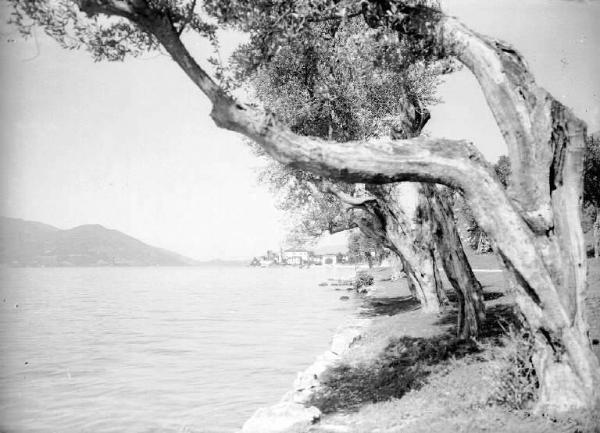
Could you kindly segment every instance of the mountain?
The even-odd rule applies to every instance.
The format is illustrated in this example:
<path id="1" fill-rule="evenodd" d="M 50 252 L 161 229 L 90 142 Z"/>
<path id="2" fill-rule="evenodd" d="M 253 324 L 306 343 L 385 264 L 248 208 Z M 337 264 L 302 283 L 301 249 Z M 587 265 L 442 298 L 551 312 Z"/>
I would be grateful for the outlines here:
<path id="1" fill-rule="evenodd" d="M 197 264 L 193 260 L 169 251 L 148 245 L 119 231 L 108 229 L 100 225 L 83 225 L 67 230 L 63 230 L 41 223 L 12 218 L 0 217 L 0 264 L 15 266 L 181 266 Z"/>

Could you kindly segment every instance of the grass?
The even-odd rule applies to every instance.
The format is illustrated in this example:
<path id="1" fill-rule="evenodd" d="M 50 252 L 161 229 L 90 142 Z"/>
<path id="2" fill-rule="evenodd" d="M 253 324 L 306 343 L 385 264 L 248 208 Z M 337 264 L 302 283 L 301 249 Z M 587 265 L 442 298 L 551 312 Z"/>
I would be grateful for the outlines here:
<path id="1" fill-rule="evenodd" d="M 387 366 L 399 361 L 396 373 L 387 372 L 382 375 L 373 365 L 365 366 L 360 375 L 338 376 L 337 380 L 327 384 L 330 394 L 336 394 L 336 399 L 323 400 L 319 403 L 336 404 L 335 412 L 325 416 L 310 432 L 325 433 L 330 431 L 331 426 L 343 427 L 347 433 L 371 432 L 388 433 L 396 432 L 409 433 L 502 432 L 537 433 L 547 432 L 600 433 L 600 414 L 596 412 L 575 412 L 555 419 L 533 414 L 530 409 L 535 397 L 536 381 L 528 353 L 531 347 L 530 337 L 525 333 L 511 328 L 499 342 L 469 345 L 451 344 L 451 339 L 426 339 L 406 345 L 406 341 L 399 341 L 388 348 L 381 358 Z M 356 387 L 351 394 L 347 393 L 348 383 L 366 386 L 367 394 L 363 394 Z M 405 365 L 415 355 L 425 355 L 424 359 L 415 360 L 417 364 Z M 389 381 L 382 391 L 375 389 L 381 379 Z M 372 395 L 377 402 L 364 401 L 364 395 Z M 336 381 L 347 381 L 346 385 L 340 386 Z M 393 391 L 393 395 L 384 395 L 387 391 Z M 346 404 L 345 409 L 340 408 L 340 404 Z"/>
<path id="2" fill-rule="evenodd" d="M 384 326 L 376 326 L 374 331 L 368 332 L 361 339 L 361 344 L 352 350 L 342 362 L 327 371 L 321 381 L 322 385 L 310 403 L 325 413 L 354 411 L 365 403 L 375 403 L 394 398 L 400 398 L 407 393 L 420 388 L 427 383 L 428 376 L 447 370 L 449 365 L 459 359 L 467 357 L 472 360 L 483 360 L 492 356 L 488 352 L 500 342 L 499 335 L 507 327 L 513 330 L 519 323 L 511 307 L 499 305 L 488 310 L 487 321 L 483 325 L 484 343 L 471 341 L 463 341 L 456 339 L 451 327 L 447 326 L 444 333 L 419 337 L 405 336 L 389 338 L 393 317 L 383 321 Z M 514 361 L 510 368 L 498 369 L 499 383 L 503 382 L 507 386 L 497 393 L 495 400 L 499 402 L 503 401 L 514 406 L 522 407 L 528 396 L 534 395 L 531 389 L 526 395 L 518 392 L 524 382 L 530 380 L 530 375 L 524 374 L 532 371 L 532 367 L 516 355 L 522 353 L 527 357 L 527 351 L 522 349 L 531 344 L 515 331 L 511 331 L 512 338 L 503 343 L 507 347 L 497 352 L 505 355 L 507 361 Z M 438 327 L 448 322 L 447 317 L 452 314 L 446 314 L 433 323 Z M 381 340 L 387 335 L 387 344 L 381 349 Z M 361 349 L 366 347 L 371 356 L 366 356 Z M 405 305 L 405 299 L 400 299 L 400 305 Z"/>
<path id="3" fill-rule="evenodd" d="M 500 346 L 488 346 L 485 354 L 493 366 L 490 370 L 491 393 L 488 403 L 498 405 L 514 410 L 529 409 L 535 401 L 539 385 L 532 360 L 534 344 L 534 338 L 524 329 L 511 326 L 502 338 Z"/>
<path id="4" fill-rule="evenodd" d="M 401 397 L 412 389 L 417 389 L 425 383 L 425 378 L 439 367 L 442 362 L 451 358 L 479 351 L 478 346 L 472 342 L 459 341 L 447 334 L 431 338 L 402 337 L 393 339 L 380 355 L 371 363 L 354 366 L 346 363 L 340 364 L 329 370 L 322 380 L 322 387 L 313 397 L 309 404 L 318 407 L 324 414 L 339 411 L 355 410 L 365 403 L 373 403 Z"/>
<path id="5" fill-rule="evenodd" d="M 532 338 L 520 326 L 518 316 L 513 312 L 511 296 L 506 293 L 506 284 L 501 273 L 478 273 L 486 295 L 487 319 L 483 328 L 483 338 L 479 343 L 459 342 L 453 338 L 452 330 L 456 323 L 455 312 L 451 311 L 434 318 L 421 314 L 406 297 L 370 301 L 364 313 L 376 318 L 372 325 L 338 365 L 328 371 L 323 380 L 321 389 L 311 401 L 327 415 L 309 430 L 315 433 L 339 431 L 354 433 L 376 431 L 382 433 L 401 432 L 405 433 L 502 432 L 540 433 L 545 432 L 600 432 L 600 411 L 570 413 L 555 419 L 537 415 L 531 411 L 537 391 L 537 380 L 531 360 Z M 589 291 L 586 305 L 591 338 L 597 341 L 600 337 L 600 259 L 590 259 L 589 264 Z M 498 266 L 497 260 L 489 256 L 472 257 L 473 268 L 488 269 Z M 594 345 L 596 352 L 600 357 L 600 345 Z"/>

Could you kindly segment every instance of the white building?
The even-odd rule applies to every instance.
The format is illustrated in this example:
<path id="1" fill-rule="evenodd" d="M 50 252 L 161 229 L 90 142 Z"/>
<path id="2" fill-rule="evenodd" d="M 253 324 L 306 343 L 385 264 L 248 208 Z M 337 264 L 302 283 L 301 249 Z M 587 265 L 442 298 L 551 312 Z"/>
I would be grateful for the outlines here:
<path id="1" fill-rule="evenodd" d="M 300 265 L 308 263 L 310 253 L 305 250 L 293 249 L 289 249 L 283 252 L 283 258 L 286 263 L 290 265 Z"/>
<path id="2" fill-rule="evenodd" d="M 324 265 L 336 265 L 338 262 L 337 257 L 338 259 L 338 254 L 323 254 L 321 258 L 321 264 Z"/>

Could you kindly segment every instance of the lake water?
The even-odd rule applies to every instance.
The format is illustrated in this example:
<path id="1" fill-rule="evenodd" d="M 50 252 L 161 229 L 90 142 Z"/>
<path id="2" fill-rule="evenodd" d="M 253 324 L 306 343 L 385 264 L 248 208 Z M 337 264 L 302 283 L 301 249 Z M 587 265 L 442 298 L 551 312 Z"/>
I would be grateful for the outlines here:
<path id="1" fill-rule="evenodd" d="M 334 330 L 355 314 L 359 300 L 350 295 L 349 302 L 338 299 L 348 293 L 317 285 L 328 278 L 347 277 L 355 272 L 349 268 L 267 269 L 229 268 L 64 268 L 0 269 L 0 345 L 0 432 L 94 432 L 229 432 L 237 430 L 257 408 L 276 403 L 291 386 L 297 372 L 307 367 L 317 355 L 327 349 Z"/>

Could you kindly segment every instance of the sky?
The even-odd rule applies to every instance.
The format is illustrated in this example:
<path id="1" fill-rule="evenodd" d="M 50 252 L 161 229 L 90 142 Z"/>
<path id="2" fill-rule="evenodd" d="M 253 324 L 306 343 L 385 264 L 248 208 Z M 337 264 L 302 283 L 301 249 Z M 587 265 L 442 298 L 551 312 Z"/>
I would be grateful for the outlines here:
<path id="1" fill-rule="evenodd" d="M 85 52 L 63 50 L 38 30 L 34 39 L 23 40 L 4 24 L 0 36 L 0 65 L 1 107 L 0 149 L 1 167 L 0 215 L 44 222 L 64 229 L 91 222 L 122 231 L 149 243 L 198 259 L 227 258 L 247 258 L 279 246 L 284 238 L 284 216 L 275 208 L 274 199 L 265 186 L 256 183 L 256 172 L 262 163 L 237 134 L 218 129 L 209 118 L 210 104 L 167 56 L 153 55 L 120 63 L 94 63 Z M 549 0 L 442 0 L 443 7 L 477 31 L 511 42 L 523 53 L 539 83 L 583 118 L 591 131 L 600 130 L 600 29 L 600 2 Z M 447 77 L 438 92 L 443 102 L 432 108 L 432 119 L 425 130 L 433 136 L 470 139 L 492 163 L 506 151 L 502 138 L 474 78 L 466 69 Z M 240 35 L 226 35 L 222 43 L 225 54 L 233 49 Z M 206 47 L 193 46 L 194 53 L 202 54 Z"/>

